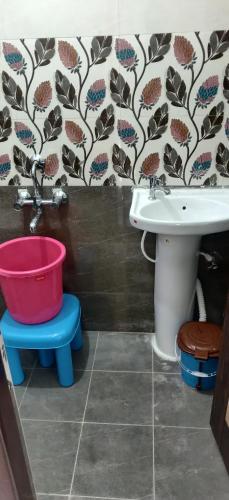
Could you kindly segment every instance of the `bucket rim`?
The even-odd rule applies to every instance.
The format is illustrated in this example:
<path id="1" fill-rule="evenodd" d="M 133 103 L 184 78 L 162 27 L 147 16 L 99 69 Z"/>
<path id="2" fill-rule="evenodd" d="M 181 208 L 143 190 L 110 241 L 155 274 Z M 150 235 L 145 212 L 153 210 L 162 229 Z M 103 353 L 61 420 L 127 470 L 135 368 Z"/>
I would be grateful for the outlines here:
<path id="1" fill-rule="evenodd" d="M 43 274 L 46 274 L 62 263 L 65 258 L 66 254 L 66 248 L 64 244 L 57 239 L 45 236 L 27 236 L 23 237 L 20 237 L 5 241 L 4 243 L 0 244 L 0 253 L 1 249 L 9 247 L 19 241 L 26 241 L 30 240 L 37 241 L 45 241 L 50 242 L 54 244 L 59 247 L 60 253 L 58 257 L 51 263 L 46 266 L 26 271 L 15 271 L 8 269 L 4 269 L 0 266 L 0 277 L 13 278 L 19 278 L 32 277 Z"/>

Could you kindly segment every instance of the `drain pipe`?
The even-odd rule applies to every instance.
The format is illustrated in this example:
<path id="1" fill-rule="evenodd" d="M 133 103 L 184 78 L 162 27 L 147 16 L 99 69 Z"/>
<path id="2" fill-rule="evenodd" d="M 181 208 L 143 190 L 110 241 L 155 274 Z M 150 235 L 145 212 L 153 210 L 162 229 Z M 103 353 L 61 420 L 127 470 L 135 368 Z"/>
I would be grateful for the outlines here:
<path id="1" fill-rule="evenodd" d="M 196 292 L 198 304 L 199 314 L 199 321 L 204 322 L 206 321 L 206 310 L 205 303 L 202 286 L 200 281 L 197 277 L 196 286 Z"/>

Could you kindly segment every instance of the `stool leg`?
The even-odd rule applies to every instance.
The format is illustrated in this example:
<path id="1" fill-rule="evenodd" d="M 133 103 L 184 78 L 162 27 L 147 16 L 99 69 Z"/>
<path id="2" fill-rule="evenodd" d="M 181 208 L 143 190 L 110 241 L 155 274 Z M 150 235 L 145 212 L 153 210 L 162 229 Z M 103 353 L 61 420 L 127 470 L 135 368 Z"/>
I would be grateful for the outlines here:
<path id="1" fill-rule="evenodd" d="M 70 344 L 67 345 L 56 349 L 56 359 L 58 375 L 60 385 L 67 387 L 73 385 L 74 381 L 73 370 L 71 352 Z"/>
<path id="2" fill-rule="evenodd" d="M 80 350 L 83 346 L 83 341 L 81 325 L 80 323 L 75 333 L 75 335 L 71 343 L 71 348 L 74 350 Z"/>
<path id="3" fill-rule="evenodd" d="M 10 369 L 13 383 L 14 385 L 18 385 L 22 384 L 25 378 L 24 372 L 23 371 L 21 365 L 20 355 L 18 350 L 14 348 L 6 347 L 7 356 Z"/>
<path id="4" fill-rule="evenodd" d="M 47 368 L 51 366 L 54 362 L 54 355 L 53 350 L 45 349 L 38 351 L 40 365 L 45 368 Z"/>

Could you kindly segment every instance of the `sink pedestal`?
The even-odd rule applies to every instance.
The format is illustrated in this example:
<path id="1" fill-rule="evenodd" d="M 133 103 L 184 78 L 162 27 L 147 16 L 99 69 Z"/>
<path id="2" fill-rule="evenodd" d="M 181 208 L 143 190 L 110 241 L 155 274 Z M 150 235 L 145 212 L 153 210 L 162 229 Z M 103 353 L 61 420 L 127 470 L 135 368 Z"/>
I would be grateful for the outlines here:
<path id="1" fill-rule="evenodd" d="M 163 235 L 157 234 L 156 251 L 155 280 L 154 302 L 155 318 L 155 335 L 153 339 L 153 348 L 157 355 L 163 359 L 172 361 L 176 361 L 175 350 L 175 343 L 177 334 L 181 325 L 187 321 L 192 320 L 196 285 L 198 260 L 198 254 L 201 236 L 192 235 L 180 236 Z"/>

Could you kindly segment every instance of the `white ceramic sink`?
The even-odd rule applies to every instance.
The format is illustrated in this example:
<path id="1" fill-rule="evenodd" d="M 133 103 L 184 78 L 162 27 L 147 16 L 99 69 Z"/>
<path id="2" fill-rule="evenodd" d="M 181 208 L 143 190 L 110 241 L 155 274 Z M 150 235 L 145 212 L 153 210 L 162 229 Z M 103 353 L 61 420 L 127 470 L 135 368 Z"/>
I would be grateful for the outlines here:
<path id="1" fill-rule="evenodd" d="M 155 326 L 155 335 L 153 339 L 153 347 L 158 356 L 165 360 L 176 361 L 175 349 L 176 339 L 180 326 L 193 318 L 193 313 L 201 236 L 207 234 L 229 230 L 229 188 L 177 188 L 171 189 L 171 193 L 167 195 L 160 191 L 156 190 L 156 199 L 151 199 L 149 189 L 137 188 L 133 192 L 133 197 L 130 212 L 130 222 L 136 228 L 141 229 L 147 232 L 156 233 L 156 254 L 154 296 Z M 151 257 L 155 257 L 153 251 Z"/>
<path id="2" fill-rule="evenodd" d="M 171 194 L 166 195 L 161 191 L 156 191 L 156 199 L 152 200 L 149 196 L 149 189 L 136 188 L 133 192 L 133 197 L 130 212 L 130 222 L 134 227 L 158 234 L 183 235 L 202 235 L 229 230 L 229 189 L 223 188 L 202 188 L 198 189 L 186 188 L 178 188 L 171 189 Z"/>

